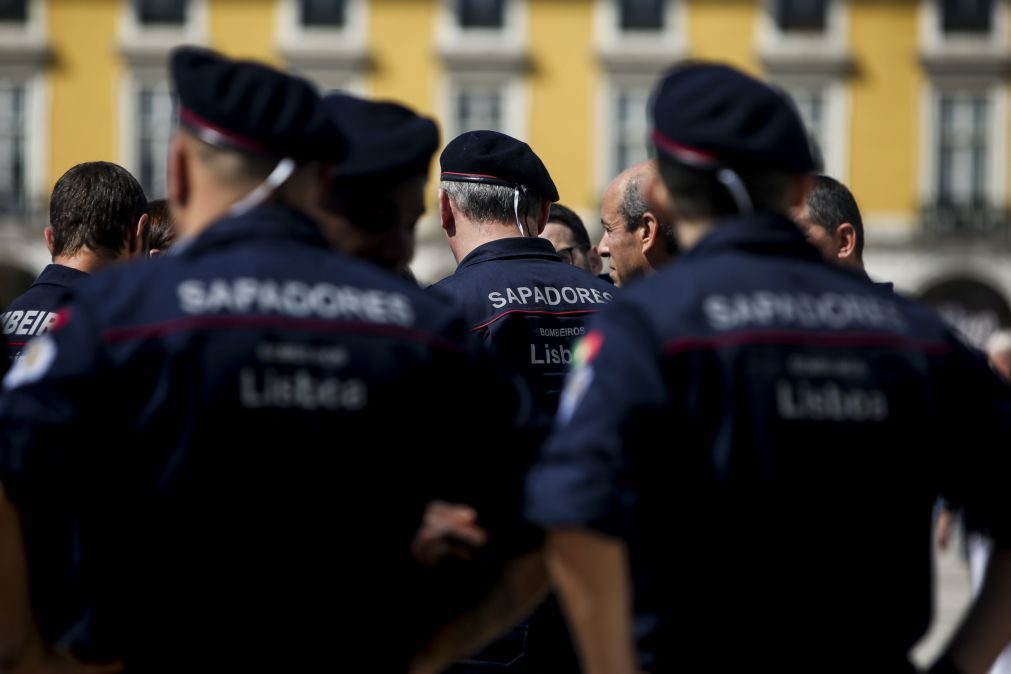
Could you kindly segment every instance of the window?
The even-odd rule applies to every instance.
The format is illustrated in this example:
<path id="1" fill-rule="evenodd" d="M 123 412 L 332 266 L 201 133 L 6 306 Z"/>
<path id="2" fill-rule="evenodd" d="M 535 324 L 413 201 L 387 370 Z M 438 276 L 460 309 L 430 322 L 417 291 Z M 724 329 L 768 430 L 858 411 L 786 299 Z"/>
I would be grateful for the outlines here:
<path id="1" fill-rule="evenodd" d="M 345 0 L 299 0 L 300 23 L 304 26 L 313 27 L 339 28 L 345 26 L 346 14 Z"/>
<path id="2" fill-rule="evenodd" d="M 136 91 L 136 118 L 135 163 L 137 176 L 147 195 L 151 198 L 164 197 L 166 188 L 166 170 L 168 147 L 174 123 L 173 102 L 167 83 L 141 85 Z"/>
<path id="3" fill-rule="evenodd" d="M 135 8 L 138 23 L 143 26 L 159 25 L 180 26 L 186 24 L 188 0 L 135 0 Z"/>
<path id="4" fill-rule="evenodd" d="M 827 109 L 826 95 L 824 89 L 816 88 L 794 88 L 788 90 L 796 105 L 807 130 L 808 136 L 819 172 L 825 172 L 823 148 L 827 147 Z"/>
<path id="5" fill-rule="evenodd" d="M 0 215 L 23 213 L 26 203 L 27 195 L 26 146 L 26 91 L 23 85 L 0 81 Z"/>
<path id="6" fill-rule="evenodd" d="M 620 29 L 624 31 L 660 31 L 664 30 L 666 7 L 666 0 L 618 0 L 618 19 Z"/>
<path id="7" fill-rule="evenodd" d="M 0 0 L 0 21 L 7 22 L 26 23 L 28 18 L 28 0 Z"/>
<path id="8" fill-rule="evenodd" d="M 958 32 L 971 33 L 989 33 L 992 28 L 994 4 L 992 0 L 941 0 L 941 28 L 944 33 Z"/>
<path id="9" fill-rule="evenodd" d="M 983 206 L 986 202 L 986 194 L 988 154 L 988 133 L 990 109 L 988 98 L 985 94 L 960 93 L 945 93 L 938 98 L 937 153 L 937 201 L 940 205 Z"/>
<path id="10" fill-rule="evenodd" d="M 647 109 L 651 89 L 643 87 L 618 87 L 614 100 L 614 127 L 613 149 L 614 165 L 609 173 L 613 176 L 628 167 L 648 158 L 648 134 Z"/>
<path id="11" fill-rule="evenodd" d="M 821 32 L 826 30 L 828 16 L 828 0 L 776 0 L 775 18 L 780 31 L 808 31 Z"/>
<path id="12" fill-rule="evenodd" d="M 484 129 L 504 132 L 503 105 L 502 89 L 498 87 L 466 86 L 460 88 L 457 92 L 454 103 L 454 119 L 455 129 L 457 134 L 467 131 Z"/>
<path id="13" fill-rule="evenodd" d="M 499 29 L 505 26 L 505 0 L 457 0 L 457 19 L 460 27 L 466 29 Z"/>

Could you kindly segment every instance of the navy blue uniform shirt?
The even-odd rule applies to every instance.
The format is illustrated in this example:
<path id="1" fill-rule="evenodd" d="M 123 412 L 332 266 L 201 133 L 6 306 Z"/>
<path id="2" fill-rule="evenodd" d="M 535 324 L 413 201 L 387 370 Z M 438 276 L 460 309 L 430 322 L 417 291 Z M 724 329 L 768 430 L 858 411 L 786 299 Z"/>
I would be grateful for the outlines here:
<path id="1" fill-rule="evenodd" d="M 57 311 L 66 299 L 67 290 L 74 284 L 89 277 L 87 273 L 62 265 L 53 263 L 46 266 L 29 289 L 13 301 L 4 313 L 0 315 L 0 324 L 8 341 L 8 350 L 11 361 L 16 360 L 29 340 L 48 331 L 56 319 Z"/>
<path id="2" fill-rule="evenodd" d="M 635 598 L 635 626 L 643 669 L 667 673 L 697 666 L 710 672 L 771 668 L 776 671 L 906 671 L 908 650 L 925 632 L 931 613 L 931 511 L 939 492 L 959 503 L 972 502 L 991 518 L 994 534 L 1007 543 L 1008 491 L 1009 389 L 997 380 L 978 353 L 965 346 L 933 312 L 822 260 L 790 220 L 767 214 L 722 223 L 670 267 L 626 290 L 595 321 L 579 349 L 579 363 L 568 380 L 556 427 L 528 481 L 528 516 L 546 528 L 587 528 L 623 539 L 628 547 Z"/>
<path id="3" fill-rule="evenodd" d="M 474 452 L 473 438 L 487 422 L 506 430 L 514 388 L 498 384 L 464 346 L 465 329 L 452 306 L 397 278 L 329 250 L 313 222 L 281 206 L 267 206 L 214 224 L 177 254 L 115 268 L 79 285 L 53 332 L 33 342 L 6 379 L 0 411 L 4 442 L 0 456 L 0 480 L 22 514 L 35 609 L 48 642 L 65 641 L 86 657 L 124 657 L 128 671 L 235 671 L 265 667 L 285 672 L 337 661 L 349 671 L 401 671 L 439 602 L 423 598 L 426 586 L 408 550 L 427 500 L 436 497 L 467 501 L 457 476 L 473 468 L 467 460 L 490 461 L 499 433 Z M 463 416 L 442 434 L 439 422 L 449 404 Z M 495 508 L 478 502 L 485 524 L 494 530 Z M 488 478 L 481 483 L 492 492 L 502 483 Z"/>
<path id="4" fill-rule="evenodd" d="M 563 263 L 547 239 L 511 237 L 486 243 L 476 248 L 460 262 L 455 273 L 432 287 L 449 296 L 461 307 L 470 327 L 507 367 L 521 374 L 530 386 L 539 410 L 550 414 L 556 409 L 564 380 L 572 359 L 572 345 L 585 331 L 585 321 L 611 300 L 616 288 L 579 269 Z"/>

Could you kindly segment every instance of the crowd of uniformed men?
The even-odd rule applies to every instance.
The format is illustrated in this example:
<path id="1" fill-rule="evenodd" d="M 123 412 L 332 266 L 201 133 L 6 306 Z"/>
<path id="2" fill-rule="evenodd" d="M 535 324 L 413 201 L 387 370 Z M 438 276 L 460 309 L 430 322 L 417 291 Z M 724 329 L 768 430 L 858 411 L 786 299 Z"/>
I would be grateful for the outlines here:
<path id="1" fill-rule="evenodd" d="M 995 547 L 981 592 L 931 672 L 982 674 L 1011 637 L 1011 389 L 933 312 L 868 279 L 861 265 L 863 231 L 855 201 L 843 185 L 818 175 L 797 110 L 776 89 L 726 66 L 699 62 L 676 65 L 657 83 L 650 107 L 652 160 L 625 170 L 603 194 L 600 246 L 593 246 L 579 217 L 563 206 L 549 171 L 528 145 L 501 133 L 473 130 L 449 141 L 440 155 L 438 214 L 458 269 L 428 290 L 417 287 L 408 270 L 430 162 L 441 144 L 436 123 L 400 105 L 317 91 L 300 78 L 200 49 L 180 47 L 170 58 L 179 119 L 168 152 L 167 203 L 148 203 L 136 179 L 117 165 L 95 161 L 72 167 L 54 186 L 46 240 L 54 262 L 1 317 L 12 360 L 0 401 L 0 672 L 312 671 L 454 673 L 909 672 L 909 650 L 931 622 L 931 517 L 938 499 L 967 513 Z"/>

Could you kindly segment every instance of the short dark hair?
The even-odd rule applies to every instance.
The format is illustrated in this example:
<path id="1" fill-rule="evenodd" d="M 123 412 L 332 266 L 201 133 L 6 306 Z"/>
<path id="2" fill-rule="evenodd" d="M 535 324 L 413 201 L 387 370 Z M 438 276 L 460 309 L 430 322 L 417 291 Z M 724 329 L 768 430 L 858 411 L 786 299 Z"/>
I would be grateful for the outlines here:
<path id="1" fill-rule="evenodd" d="M 689 220 L 719 220 L 740 214 L 740 210 L 727 186 L 720 182 L 714 170 L 689 166 L 660 155 L 658 159 L 660 175 L 680 215 Z M 755 211 L 785 213 L 789 206 L 787 197 L 796 174 L 783 171 L 736 169 L 737 174 L 745 186 Z"/>
<path id="2" fill-rule="evenodd" d="M 625 222 L 625 226 L 628 231 L 634 231 L 640 227 L 644 216 L 650 209 L 644 193 L 643 177 L 640 173 L 630 177 L 625 186 L 625 190 L 618 208 L 619 214 Z M 671 254 L 677 253 L 678 246 L 672 223 L 661 220 L 659 216 L 654 213 L 667 250 Z"/>
<path id="3" fill-rule="evenodd" d="M 108 162 L 88 162 L 74 166 L 61 176 L 54 187 L 50 204 L 50 224 L 53 234 L 53 255 L 72 255 L 84 248 L 107 254 L 118 255 L 130 242 L 140 217 L 148 212 L 148 202 L 140 184 L 124 167 Z"/>
<path id="4" fill-rule="evenodd" d="M 167 201 L 162 198 L 149 202 L 149 218 L 147 232 L 147 250 L 157 249 L 163 252 L 171 247 L 177 236 L 176 226 L 171 216 Z"/>
<path id="5" fill-rule="evenodd" d="M 814 179 L 813 186 L 806 199 L 808 218 L 815 224 L 832 233 L 843 223 L 850 223 L 856 232 L 855 253 L 857 260 L 861 260 L 864 244 L 864 230 L 861 213 L 853 195 L 847 187 L 833 178 L 818 174 Z"/>
<path id="6" fill-rule="evenodd" d="M 556 223 L 562 225 L 570 230 L 576 246 L 584 251 L 588 251 L 592 246 L 586 227 L 581 218 L 573 211 L 569 208 L 563 205 L 555 203 L 551 205 L 548 218 L 548 223 Z"/>

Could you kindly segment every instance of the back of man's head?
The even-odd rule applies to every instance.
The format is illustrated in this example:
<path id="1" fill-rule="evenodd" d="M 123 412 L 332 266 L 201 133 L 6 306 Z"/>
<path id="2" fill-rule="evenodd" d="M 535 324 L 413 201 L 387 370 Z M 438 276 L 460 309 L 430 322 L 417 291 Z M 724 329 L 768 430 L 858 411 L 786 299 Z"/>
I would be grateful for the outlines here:
<path id="1" fill-rule="evenodd" d="M 50 201 L 50 224 L 52 231 L 51 250 L 53 257 L 71 257 L 82 251 L 89 251 L 107 258 L 116 258 L 130 250 L 140 218 L 148 212 L 148 202 L 140 183 L 124 168 L 110 162 L 88 162 L 74 166 L 57 181 Z"/>
<path id="2" fill-rule="evenodd" d="M 813 178 L 812 186 L 806 198 L 806 215 L 810 222 L 825 229 L 831 235 L 842 225 L 849 222 L 856 232 L 854 253 L 856 260 L 861 260 L 864 244 L 864 231 L 862 219 L 858 205 L 852 193 L 845 185 L 830 177 L 822 175 L 818 175 Z"/>
<path id="3" fill-rule="evenodd" d="M 811 172 L 815 165 L 807 135 L 796 109 L 780 91 L 728 66 L 711 63 L 687 63 L 674 68 L 661 81 L 653 97 L 652 112 L 654 125 L 653 142 L 656 148 L 662 181 L 678 220 L 704 224 L 743 213 L 764 212 L 786 213 L 803 194 L 803 176 Z"/>
<path id="4" fill-rule="evenodd" d="M 177 236 L 177 231 L 168 206 L 167 199 L 158 199 L 149 202 L 148 241 L 147 248 L 149 255 L 161 254 L 167 251 L 175 241 Z"/>
<path id="5" fill-rule="evenodd" d="M 592 246 L 587 229 L 580 216 L 566 206 L 557 203 L 551 205 L 549 210 L 548 221 L 549 224 L 554 223 L 561 225 L 571 232 L 572 242 L 583 250 L 589 250 Z"/>
<path id="6" fill-rule="evenodd" d="M 440 187 L 444 196 L 464 219 L 480 227 L 489 225 L 515 227 L 520 236 L 537 236 L 546 222 L 549 204 L 558 200 L 559 196 L 555 185 L 542 161 L 527 144 L 505 134 L 487 130 L 464 132 L 450 142 L 440 156 Z M 446 229 L 450 221 L 443 216 L 443 225 Z M 444 209 L 440 198 L 440 211 Z"/>

